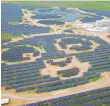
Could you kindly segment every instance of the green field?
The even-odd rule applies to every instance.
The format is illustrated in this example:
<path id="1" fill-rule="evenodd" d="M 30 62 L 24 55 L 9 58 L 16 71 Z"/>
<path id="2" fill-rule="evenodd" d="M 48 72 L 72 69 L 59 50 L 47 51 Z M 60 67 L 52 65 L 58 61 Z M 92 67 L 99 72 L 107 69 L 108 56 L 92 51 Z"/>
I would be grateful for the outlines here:
<path id="1" fill-rule="evenodd" d="M 19 22 L 19 21 L 12 21 L 7 24 L 15 25 L 20 23 Z"/>
<path id="2" fill-rule="evenodd" d="M 13 1 L 3 1 L 5 2 L 12 3 L 16 3 L 20 4 L 18 3 L 25 4 L 30 4 L 40 6 L 55 7 L 53 6 L 58 7 L 67 7 L 76 8 L 91 9 L 97 9 L 106 10 L 110 10 L 110 1 L 21 1 L 23 0 L 19 1 L 15 1 L 11 0 Z"/>
<path id="3" fill-rule="evenodd" d="M 1 39 L 5 40 L 8 39 L 12 39 L 13 35 L 9 33 L 2 33 L 1 35 Z"/>
<path id="4" fill-rule="evenodd" d="M 95 76 L 97 77 L 94 77 L 89 80 L 90 82 L 94 82 L 98 80 L 99 78 L 100 80 L 100 76 Z"/>
<path id="5" fill-rule="evenodd" d="M 22 35 L 18 35 L 14 36 L 13 34 L 4 32 L 5 33 L 1 33 L 1 39 L 4 40 L 9 40 L 10 39 L 11 40 L 13 38 L 22 37 Z"/>

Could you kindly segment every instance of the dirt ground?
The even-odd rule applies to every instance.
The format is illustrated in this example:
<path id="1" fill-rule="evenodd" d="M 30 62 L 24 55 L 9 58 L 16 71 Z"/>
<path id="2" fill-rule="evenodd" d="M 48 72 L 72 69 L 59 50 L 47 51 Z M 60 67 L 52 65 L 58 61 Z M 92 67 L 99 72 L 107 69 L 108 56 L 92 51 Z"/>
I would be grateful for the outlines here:
<path id="1" fill-rule="evenodd" d="M 107 87 L 105 86 L 110 86 L 110 82 L 109 80 L 110 76 L 110 72 L 105 72 L 101 74 L 101 78 L 98 80 L 94 82 L 86 83 L 88 84 L 78 85 L 78 86 L 65 89 L 63 89 L 55 91 L 44 93 L 40 93 L 40 94 L 32 92 L 30 93 L 29 91 L 25 92 L 16 93 L 15 91 L 9 90 L 5 90 L 3 86 L 1 89 L 2 89 L 2 99 L 3 97 L 6 98 L 4 97 L 10 98 L 10 103 L 6 105 L 3 106 L 17 106 L 25 104 L 34 102 L 48 99 L 57 97 L 62 96 L 63 96 L 67 95 L 81 92 L 90 90 L 98 88 Z"/>
<path id="2" fill-rule="evenodd" d="M 110 35 L 110 32 L 101 32 L 98 34 L 96 35 L 98 36 L 105 41 L 109 43 L 110 43 L 110 38 L 109 40 L 108 35 Z"/>
<path id="3" fill-rule="evenodd" d="M 31 101 L 22 100 L 16 99 L 10 99 L 8 104 L 2 105 L 3 106 L 22 106 L 20 105 L 31 103 Z"/>

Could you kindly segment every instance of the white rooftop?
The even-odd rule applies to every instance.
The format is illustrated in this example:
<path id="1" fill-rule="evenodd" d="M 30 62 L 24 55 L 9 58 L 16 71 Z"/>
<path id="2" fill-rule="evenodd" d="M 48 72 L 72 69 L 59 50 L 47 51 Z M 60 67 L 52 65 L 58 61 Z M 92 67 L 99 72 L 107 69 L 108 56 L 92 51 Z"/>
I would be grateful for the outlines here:
<path id="1" fill-rule="evenodd" d="M 1 105 L 9 103 L 9 98 L 6 98 L 4 99 L 1 100 Z"/>

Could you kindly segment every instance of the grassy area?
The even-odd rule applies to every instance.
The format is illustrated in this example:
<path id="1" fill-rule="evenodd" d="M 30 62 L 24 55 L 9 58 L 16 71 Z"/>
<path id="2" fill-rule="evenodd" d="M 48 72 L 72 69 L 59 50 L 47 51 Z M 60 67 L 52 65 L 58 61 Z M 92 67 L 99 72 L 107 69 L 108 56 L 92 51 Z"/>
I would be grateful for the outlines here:
<path id="1" fill-rule="evenodd" d="M 1 33 L 1 38 L 2 40 L 6 40 L 14 38 L 24 37 L 22 35 L 18 35 L 14 36 L 13 34 L 9 33 Z"/>
<path id="2" fill-rule="evenodd" d="M 12 39 L 13 35 L 9 33 L 2 33 L 1 35 L 1 39 L 4 40 L 8 39 Z"/>
<path id="3" fill-rule="evenodd" d="M 94 77 L 88 80 L 91 82 L 94 82 L 98 80 L 99 78 L 100 80 L 100 76 L 95 76 L 97 77 Z"/>
<path id="4" fill-rule="evenodd" d="M 27 21 L 28 21 L 28 18 L 23 16 L 22 15 L 22 20 Z"/>
<path id="5" fill-rule="evenodd" d="M 8 22 L 8 24 L 14 25 L 19 24 L 19 21 L 11 21 L 13 22 Z"/>
<path id="6" fill-rule="evenodd" d="M 21 63 L 23 61 L 21 60 L 15 60 L 17 61 L 13 61 L 13 63 Z M 11 63 L 12 63 L 12 62 L 11 61 Z"/>
<path id="7" fill-rule="evenodd" d="M 54 32 L 54 29 L 52 27 L 49 31 L 50 33 Z"/>
<path id="8" fill-rule="evenodd" d="M 44 47 L 42 45 L 38 45 L 40 46 L 36 46 L 41 50 L 44 50 Z"/>
<path id="9" fill-rule="evenodd" d="M 22 9 L 22 11 L 26 14 L 28 14 L 29 10 L 25 9 Z"/>
<path id="10" fill-rule="evenodd" d="M 12 3 L 16 3 L 20 4 L 18 3 L 24 4 L 28 4 L 40 6 L 52 7 L 56 6 L 55 7 L 57 6 L 58 7 L 67 7 L 76 8 L 91 9 L 99 9 L 106 10 L 110 10 L 110 1 L 94 1 L 96 0 L 92 1 L 21 1 L 23 0 L 19 1 L 11 0 L 13 1 L 3 1 L 5 2 Z"/>
<path id="11" fill-rule="evenodd" d="M 39 51 L 38 48 L 42 51 L 44 50 L 44 47 L 41 45 L 36 45 L 28 44 L 27 47 L 28 45 L 33 47 L 36 51 Z"/>
<path id="12" fill-rule="evenodd" d="M 23 61 L 21 60 L 15 60 L 17 61 L 13 61 L 10 63 L 21 63 Z M 6 62 L 10 62 L 9 60 L 3 60 Z"/>
<path id="13" fill-rule="evenodd" d="M 109 103 L 106 103 L 99 105 L 96 106 L 110 106 L 110 101 Z"/>

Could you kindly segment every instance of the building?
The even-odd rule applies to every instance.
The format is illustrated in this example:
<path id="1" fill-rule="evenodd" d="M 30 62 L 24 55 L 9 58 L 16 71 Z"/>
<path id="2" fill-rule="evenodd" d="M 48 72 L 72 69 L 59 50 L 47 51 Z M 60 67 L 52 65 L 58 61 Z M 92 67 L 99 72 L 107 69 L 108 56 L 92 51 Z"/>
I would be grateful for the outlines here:
<path id="1" fill-rule="evenodd" d="M 1 99 L 1 105 L 8 104 L 9 102 L 9 98 L 3 98 L 5 99 Z"/>
<path id="2" fill-rule="evenodd" d="M 100 20 L 96 21 L 96 24 L 94 24 L 98 27 L 110 27 L 110 19 L 106 20 Z"/>

